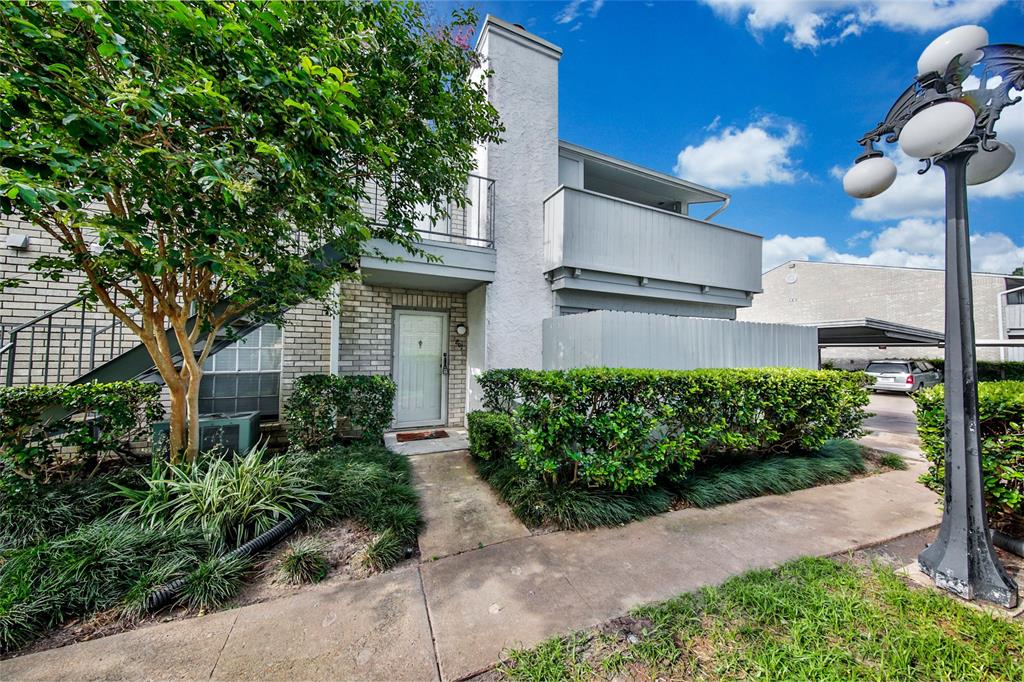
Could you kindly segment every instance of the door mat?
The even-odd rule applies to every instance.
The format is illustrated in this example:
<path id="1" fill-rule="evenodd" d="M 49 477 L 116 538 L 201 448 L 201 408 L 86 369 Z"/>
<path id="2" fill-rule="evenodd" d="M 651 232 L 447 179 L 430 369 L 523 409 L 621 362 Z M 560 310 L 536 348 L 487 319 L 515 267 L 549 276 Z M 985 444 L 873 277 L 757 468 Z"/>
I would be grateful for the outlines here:
<path id="1" fill-rule="evenodd" d="M 412 432 L 403 432 L 396 434 L 397 440 L 399 442 L 404 442 L 424 440 L 444 438 L 448 437 L 449 435 L 445 430 L 433 430 L 432 431 Z"/>

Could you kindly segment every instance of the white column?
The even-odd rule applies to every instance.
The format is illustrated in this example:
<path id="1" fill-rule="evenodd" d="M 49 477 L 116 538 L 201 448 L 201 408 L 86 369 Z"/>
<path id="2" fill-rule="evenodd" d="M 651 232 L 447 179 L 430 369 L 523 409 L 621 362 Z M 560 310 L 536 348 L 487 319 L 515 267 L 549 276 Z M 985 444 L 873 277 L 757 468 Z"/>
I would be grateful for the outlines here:
<path id="1" fill-rule="evenodd" d="M 485 66 L 495 71 L 488 84 L 489 98 L 500 114 L 505 127 L 504 143 L 488 145 L 483 166 L 487 175 L 495 180 L 495 245 L 497 256 L 495 281 L 486 288 L 486 368 L 526 367 L 539 369 L 542 365 L 542 321 L 553 315 L 553 295 L 543 273 L 543 199 L 558 186 L 558 65 L 562 49 L 514 25 L 488 16 L 478 42 L 478 49 L 485 57 Z"/>

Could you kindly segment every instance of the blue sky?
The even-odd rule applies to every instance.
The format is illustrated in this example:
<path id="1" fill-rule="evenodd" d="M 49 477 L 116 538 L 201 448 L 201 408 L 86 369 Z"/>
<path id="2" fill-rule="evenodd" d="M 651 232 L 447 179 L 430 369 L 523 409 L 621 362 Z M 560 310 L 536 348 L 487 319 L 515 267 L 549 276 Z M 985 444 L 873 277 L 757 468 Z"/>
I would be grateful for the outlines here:
<path id="1" fill-rule="evenodd" d="M 912 81 L 919 52 L 943 30 L 967 22 L 987 27 L 992 42 L 1024 42 L 1024 2 L 979 0 L 882 2 L 877 0 L 710 0 L 687 2 L 622 2 L 594 0 L 556 2 L 463 2 L 524 27 L 564 48 L 560 71 L 560 138 L 730 192 L 734 202 L 717 221 L 764 235 L 766 268 L 790 258 L 829 259 L 927 267 L 942 267 L 942 183 L 939 168 L 917 177 L 918 163 L 894 153 L 901 174 L 893 187 L 880 197 L 860 203 L 844 195 L 839 177 L 860 150 L 855 141 L 882 118 L 893 100 Z M 999 136 L 1015 145 L 1019 158 L 1005 176 L 972 191 L 971 213 L 975 270 L 1004 272 L 1024 262 L 1024 102 L 1005 111 Z"/>

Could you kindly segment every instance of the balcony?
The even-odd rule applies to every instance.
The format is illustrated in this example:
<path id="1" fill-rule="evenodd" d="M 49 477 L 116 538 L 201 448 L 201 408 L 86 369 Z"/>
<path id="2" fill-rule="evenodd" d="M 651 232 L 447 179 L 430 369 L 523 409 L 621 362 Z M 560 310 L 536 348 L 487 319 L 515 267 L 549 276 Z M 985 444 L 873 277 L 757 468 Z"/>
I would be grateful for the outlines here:
<path id="1" fill-rule="evenodd" d="M 673 302 L 685 304 L 678 313 L 706 316 L 728 316 L 738 306 L 748 306 L 753 293 L 760 291 L 761 267 L 761 236 L 706 222 L 677 213 L 583 189 L 561 186 L 544 203 L 545 237 L 545 268 L 556 296 L 562 296 L 562 307 L 575 307 L 575 301 L 629 297 L 659 301 L 663 307 Z"/>
<path id="2" fill-rule="evenodd" d="M 493 281 L 496 265 L 494 245 L 494 180 L 471 174 L 467 181 L 465 207 L 452 202 L 448 209 L 448 216 L 440 220 L 421 219 L 417 225 L 421 248 L 432 257 L 412 256 L 402 248 L 384 240 L 372 240 L 366 245 L 368 254 L 360 260 L 365 282 L 371 285 L 443 291 L 467 291 L 483 283 Z M 386 204 L 382 196 L 374 190 L 362 208 L 376 222 L 383 223 Z"/>

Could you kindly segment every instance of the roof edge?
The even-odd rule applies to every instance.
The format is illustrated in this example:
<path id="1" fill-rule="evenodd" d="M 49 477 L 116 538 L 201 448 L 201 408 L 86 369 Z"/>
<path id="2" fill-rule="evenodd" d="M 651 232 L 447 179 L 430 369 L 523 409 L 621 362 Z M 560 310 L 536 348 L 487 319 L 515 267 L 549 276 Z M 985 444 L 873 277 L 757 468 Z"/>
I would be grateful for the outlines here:
<path id="1" fill-rule="evenodd" d="M 604 162 L 614 164 L 634 172 L 647 175 L 664 182 L 676 185 L 688 190 L 706 194 L 714 198 L 709 201 L 724 201 L 731 198 L 730 194 L 688 181 L 684 179 L 624 160 L 599 151 L 576 144 L 563 139 L 558 139 L 559 148 Z"/>
<path id="2" fill-rule="evenodd" d="M 800 263 L 818 265 L 830 265 L 877 268 L 895 270 L 927 271 L 928 272 L 944 272 L 944 268 L 936 268 L 887 265 L 867 263 L 854 263 L 839 261 L 828 261 L 804 259 L 790 259 L 763 272 L 763 276 L 791 263 Z M 1005 273 L 995 273 L 989 272 L 973 271 L 972 275 L 1024 280 L 1024 276 Z"/>
<path id="3" fill-rule="evenodd" d="M 523 42 L 527 46 L 549 55 L 558 60 L 563 53 L 562 48 L 528 31 L 521 26 L 506 21 L 487 13 L 482 26 L 477 41 L 477 48 L 486 34 L 492 30 L 496 30 L 519 42 Z"/>

